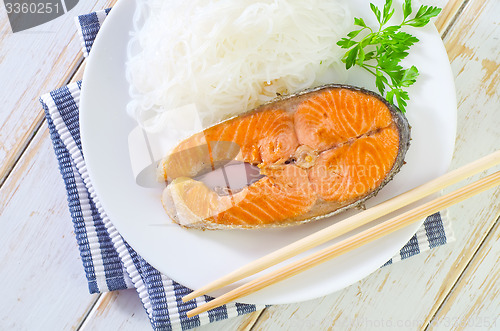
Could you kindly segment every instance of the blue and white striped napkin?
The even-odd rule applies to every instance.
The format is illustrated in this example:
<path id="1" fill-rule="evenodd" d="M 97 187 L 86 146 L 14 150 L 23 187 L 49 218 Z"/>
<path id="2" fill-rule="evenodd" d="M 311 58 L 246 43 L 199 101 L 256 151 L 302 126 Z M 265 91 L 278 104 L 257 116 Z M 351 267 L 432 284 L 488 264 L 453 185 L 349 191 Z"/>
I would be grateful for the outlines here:
<path id="1" fill-rule="evenodd" d="M 150 319 L 153 329 L 158 330 L 185 330 L 220 320 L 252 312 L 265 307 L 261 306 L 233 303 L 220 307 L 192 318 L 187 318 L 186 312 L 210 299 L 206 296 L 183 304 L 181 297 L 192 291 L 160 273 L 134 251 L 119 234 L 106 214 L 94 192 L 86 167 L 81 145 L 79 126 L 79 100 L 81 85 L 81 81 L 68 85 L 41 96 L 40 100 L 44 109 L 55 152 L 68 195 L 68 203 L 88 283 L 90 293 L 99 293 L 130 288 L 135 288 Z M 421 252 L 447 243 L 454 240 L 450 224 L 446 217 L 438 213 L 427 218 L 424 224 L 402 250 L 385 265 L 410 257 Z M 82 43 L 84 55 L 88 56 L 95 37 L 110 10 L 109 9 L 80 16 L 76 20 Z"/>

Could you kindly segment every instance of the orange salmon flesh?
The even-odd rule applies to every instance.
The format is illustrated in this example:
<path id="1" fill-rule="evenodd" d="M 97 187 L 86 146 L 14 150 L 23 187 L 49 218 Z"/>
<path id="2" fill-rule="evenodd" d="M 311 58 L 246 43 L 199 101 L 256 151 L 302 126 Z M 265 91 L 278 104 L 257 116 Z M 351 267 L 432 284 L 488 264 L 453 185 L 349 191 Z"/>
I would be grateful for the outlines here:
<path id="1" fill-rule="evenodd" d="M 290 96 L 262 106 L 250 112 L 215 125 L 183 141 L 161 161 L 158 170 L 160 178 L 167 183 L 162 196 L 162 203 L 168 215 L 177 223 L 185 227 L 203 229 L 256 228 L 296 224 L 324 217 L 361 204 L 385 185 L 400 168 L 409 145 L 410 128 L 406 119 L 397 109 L 375 93 L 359 88 L 341 85 L 327 85 Z M 259 167 L 262 178 L 239 190 L 227 189 L 223 195 L 193 177 L 220 167 L 232 160 L 249 163 Z"/>

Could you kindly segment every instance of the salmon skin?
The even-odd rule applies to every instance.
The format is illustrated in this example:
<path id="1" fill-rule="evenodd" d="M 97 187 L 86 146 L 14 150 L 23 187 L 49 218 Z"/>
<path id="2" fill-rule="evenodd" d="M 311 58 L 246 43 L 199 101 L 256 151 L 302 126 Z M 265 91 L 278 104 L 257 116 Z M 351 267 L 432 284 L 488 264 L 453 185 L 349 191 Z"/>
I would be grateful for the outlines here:
<path id="1" fill-rule="evenodd" d="M 278 98 L 247 113 L 224 121 L 202 131 L 179 143 L 160 163 L 158 169 L 159 178 L 167 183 L 162 195 L 162 203 L 167 213 L 173 221 L 184 227 L 202 229 L 256 228 L 286 226 L 324 218 L 350 208 L 362 206 L 365 201 L 376 194 L 400 170 L 410 143 L 410 127 L 406 118 L 398 109 L 376 93 L 357 87 L 334 84 L 329 84 Z M 228 190 L 221 194 L 192 178 L 219 167 L 233 160 L 259 166 L 261 178 L 240 190 Z"/>

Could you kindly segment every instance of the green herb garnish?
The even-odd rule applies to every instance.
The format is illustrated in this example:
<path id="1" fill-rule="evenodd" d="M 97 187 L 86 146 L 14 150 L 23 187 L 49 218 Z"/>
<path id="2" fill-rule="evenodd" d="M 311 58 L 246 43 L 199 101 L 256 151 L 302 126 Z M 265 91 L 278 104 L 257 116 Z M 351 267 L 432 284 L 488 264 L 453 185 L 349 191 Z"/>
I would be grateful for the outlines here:
<path id="1" fill-rule="evenodd" d="M 387 0 L 382 10 L 370 3 L 371 10 L 375 15 L 379 24 L 378 31 L 367 26 L 362 18 L 355 18 L 353 24 L 362 28 L 349 32 L 347 38 L 343 38 L 336 44 L 345 49 L 349 49 L 345 54 L 342 59 L 348 69 L 356 65 L 365 69 L 376 77 L 375 83 L 382 96 L 387 88 L 386 99 L 393 104 L 395 99 L 400 110 L 405 113 L 408 98 L 408 92 L 402 89 L 414 84 L 419 74 L 415 66 L 405 69 L 400 65 L 400 61 L 407 57 L 409 48 L 420 40 L 414 36 L 399 30 L 404 26 L 422 27 L 429 23 L 430 19 L 438 15 L 442 9 L 437 7 L 421 5 L 414 18 L 409 18 L 412 12 L 411 0 L 405 0 L 402 6 L 404 19 L 400 25 L 392 25 L 385 27 L 395 11 L 392 7 L 392 0 Z M 359 35 L 364 33 L 369 33 L 359 41 L 353 40 Z"/>

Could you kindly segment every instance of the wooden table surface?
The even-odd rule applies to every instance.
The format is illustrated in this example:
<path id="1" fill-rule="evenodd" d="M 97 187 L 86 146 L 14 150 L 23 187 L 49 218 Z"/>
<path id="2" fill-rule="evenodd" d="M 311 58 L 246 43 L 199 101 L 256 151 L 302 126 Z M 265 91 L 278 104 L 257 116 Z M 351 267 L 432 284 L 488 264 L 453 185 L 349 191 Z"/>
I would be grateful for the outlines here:
<path id="1" fill-rule="evenodd" d="M 114 0 L 83 0 L 69 13 L 39 27 L 13 34 L 10 29 L 5 8 L 0 9 L 0 257 L 1 264 L 0 330 L 149 330 L 150 324 L 135 291 L 129 290 L 97 295 L 89 295 L 68 209 L 65 192 L 38 97 L 55 88 L 81 78 L 84 62 L 73 20 L 74 16 L 112 6 Z M 467 328 L 500 330 L 500 260 L 499 187 L 448 209 L 456 238 L 455 242 L 379 270 L 355 284 L 339 292 L 307 302 L 274 306 L 251 314 L 201 327 L 200 330 L 270 330 L 279 329 L 302 330 L 364 330 L 383 329 L 406 330 L 427 329 L 445 330 Z M 435 23 L 445 44 L 455 79 L 458 105 L 458 126 L 452 170 L 500 148 L 500 0 L 449 0 Z"/>

